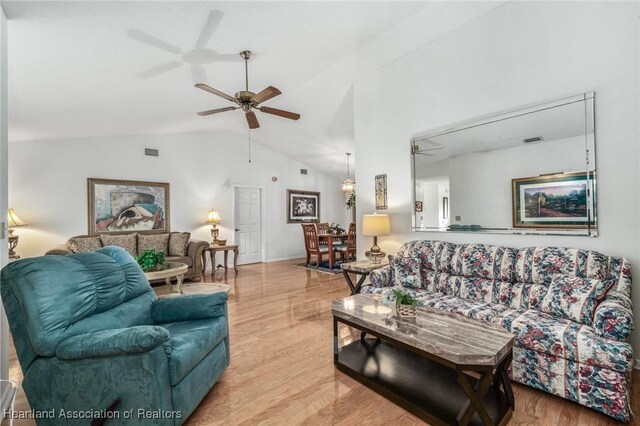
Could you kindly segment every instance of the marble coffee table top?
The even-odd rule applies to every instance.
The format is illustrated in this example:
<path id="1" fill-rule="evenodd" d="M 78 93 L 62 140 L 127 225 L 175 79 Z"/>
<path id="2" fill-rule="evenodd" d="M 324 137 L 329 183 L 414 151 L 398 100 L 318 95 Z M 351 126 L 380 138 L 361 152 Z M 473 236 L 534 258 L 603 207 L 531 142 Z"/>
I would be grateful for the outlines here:
<path id="1" fill-rule="evenodd" d="M 346 298 L 334 300 L 332 304 L 332 313 L 336 317 L 368 329 L 384 337 L 385 336 L 413 347 L 422 351 L 439 357 L 455 365 L 479 365 L 496 366 L 513 347 L 513 335 L 502 328 L 485 322 L 438 310 L 424 307 L 418 309 L 417 318 L 405 318 L 397 315 L 393 306 L 391 312 L 383 314 L 372 313 L 373 309 L 364 309 L 373 305 L 373 296 L 366 294 L 358 294 Z"/>

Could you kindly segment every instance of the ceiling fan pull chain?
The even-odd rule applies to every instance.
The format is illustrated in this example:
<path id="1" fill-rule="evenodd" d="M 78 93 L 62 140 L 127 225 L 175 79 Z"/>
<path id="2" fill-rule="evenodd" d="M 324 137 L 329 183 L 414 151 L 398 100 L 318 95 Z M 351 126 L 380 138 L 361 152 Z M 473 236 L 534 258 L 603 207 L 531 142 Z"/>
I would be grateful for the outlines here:
<path id="1" fill-rule="evenodd" d="M 248 145 L 248 151 L 249 161 L 247 162 L 251 163 L 251 129 L 249 129 L 248 132 L 249 132 Z"/>

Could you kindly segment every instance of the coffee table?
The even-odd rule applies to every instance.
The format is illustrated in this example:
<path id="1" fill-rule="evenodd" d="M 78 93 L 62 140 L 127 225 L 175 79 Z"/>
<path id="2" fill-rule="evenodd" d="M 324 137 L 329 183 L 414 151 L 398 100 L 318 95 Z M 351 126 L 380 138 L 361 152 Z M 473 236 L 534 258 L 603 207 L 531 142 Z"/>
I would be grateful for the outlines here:
<path id="1" fill-rule="evenodd" d="M 334 300 L 332 305 L 334 336 L 334 363 L 338 369 L 352 377 L 431 424 L 438 425 L 504 425 L 510 420 L 515 405 L 511 385 L 507 372 L 512 359 L 513 336 L 502 328 L 459 315 L 428 308 L 419 308 L 416 318 L 405 318 L 397 316 L 393 307 L 389 313 L 375 313 L 372 295 L 358 294 L 342 299 Z M 362 331 L 360 338 L 339 348 L 338 330 L 339 322 Z M 366 334 L 375 338 L 365 338 Z"/>
<path id="2" fill-rule="evenodd" d="M 177 282 L 175 286 L 176 289 L 179 294 L 184 294 L 181 287 L 184 279 L 184 275 L 188 270 L 188 265 L 180 262 L 168 262 L 167 267 L 161 270 L 155 271 L 143 272 L 149 282 L 150 281 L 164 279 L 166 284 L 174 288 L 174 287 L 171 283 L 171 278 L 176 278 Z"/>

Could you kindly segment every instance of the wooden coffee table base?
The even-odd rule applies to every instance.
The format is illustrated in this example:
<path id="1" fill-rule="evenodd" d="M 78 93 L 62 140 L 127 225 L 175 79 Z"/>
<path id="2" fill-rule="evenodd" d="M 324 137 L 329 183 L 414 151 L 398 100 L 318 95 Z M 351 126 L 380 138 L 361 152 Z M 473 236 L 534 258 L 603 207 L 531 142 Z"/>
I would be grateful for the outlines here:
<path id="1" fill-rule="evenodd" d="M 359 381 L 432 425 L 505 425 L 511 417 L 514 406 L 513 396 L 507 370 L 511 362 L 511 353 L 500 362 L 494 374 L 493 368 L 482 366 L 458 366 L 454 368 L 444 365 L 431 357 L 427 358 L 410 348 L 406 348 L 399 342 L 390 343 L 384 340 L 363 338 L 337 349 L 337 323 L 334 316 L 334 363 L 339 370 Z M 479 378 L 472 377 L 469 373 L 474 371 Z"/>

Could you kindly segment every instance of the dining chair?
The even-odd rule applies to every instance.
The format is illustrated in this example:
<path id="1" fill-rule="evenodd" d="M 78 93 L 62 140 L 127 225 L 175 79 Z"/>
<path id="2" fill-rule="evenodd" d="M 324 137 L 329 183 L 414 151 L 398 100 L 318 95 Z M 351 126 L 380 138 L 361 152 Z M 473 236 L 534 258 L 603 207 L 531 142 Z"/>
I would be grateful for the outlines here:
<path id="1" fill-rule="evenodd" d="M 317 226 L 317 233 L 320 234 L 327 234 L 329 231 L 329 226 L 330 226 L 328 222 L 323 222 L 325 223 L 318 223 Z M 328 242 L 325 240 L 320 240 L 319 243 L 320 246 L 327 246 Z"/>
<path id="2" fill-rule="evenodd" d="M 335 250 L 339 252 L 343 262 L 351 259 L 351 255 L 355 260 L 356 256 L 356 223 L 350 223 L 348 231 L 348 235 L 346 244 L 335 246 Z"/>
<path id="3" fill-rule="evenodd" d="M 322 258 L 324 254 L 328 254 L 328 247 L 325 245 L 320 245 L 316 224 L 301 224 L 303 229 L 304 238 L 306 253 L 306 265 L 309 265 L 311 257 L 311 255 L 315 255 L 317 259 L 317 266 L 319 267 L 322 262 Z"/>

